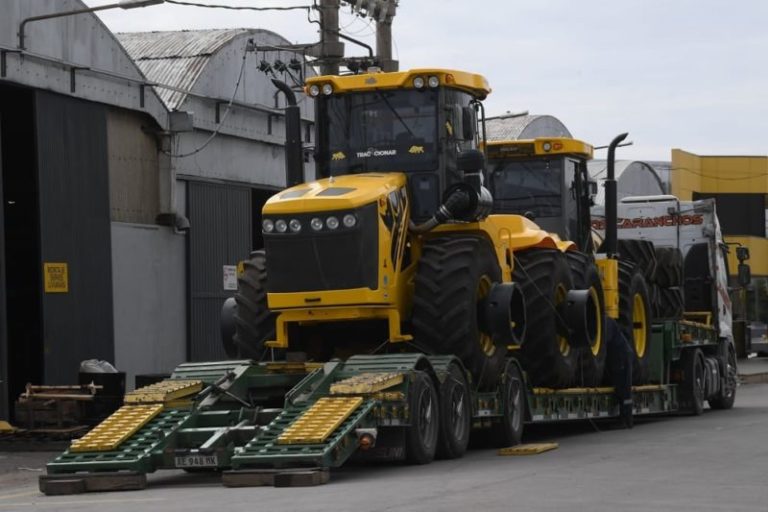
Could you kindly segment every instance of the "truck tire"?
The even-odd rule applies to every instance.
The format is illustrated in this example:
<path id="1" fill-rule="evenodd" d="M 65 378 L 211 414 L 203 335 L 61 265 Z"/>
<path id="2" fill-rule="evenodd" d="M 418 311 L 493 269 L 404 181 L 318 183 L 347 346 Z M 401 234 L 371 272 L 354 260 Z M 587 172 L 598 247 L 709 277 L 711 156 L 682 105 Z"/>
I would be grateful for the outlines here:
<path id="1" fill-rule="evenodd" d="M 625 240 L 617 240 L 617 247 L 621 260 L 634 262 L 637 268 L 639 268 L 648 283 L 654 281 L 657 266 L 656 253 L 652 242 L 641 240 Z"/>
<path id="2" fill-rule="evenodd" d="M 409 398 L 410 424 L 406 429 L 405 441 L 406 449 L 406 460 L 411 464 L 425 464 L 431 462 L 435 456 L 439 434 L 439 410 L 437 394 L 431 378 L 424 372 L 414 372 L 409 391 Z"/>
<path id="3" fill-rule="evenodd" d="M 525 412 L 525 387 L 523 378 L 518 366 L 510 360 L 500 383 L 503 415 L 492 427 L 492 442 L 498 448 L 514 446 L 521 442 L 524 428 Z"/>
<path id="4" fill-rule="evenodd" d="M 235 296 L 237 311 L 235 315 L 236 329 L 233 342 L 237 348 L 239 357 L 243 357 L 260 360 L 265 352 L 264 342 L 274 339 L 275 335 L 275 321 L 276 315 L 270 312 L 267 305 L 267 294 L 266 283 L 267 277 L 265 252 L 262 250 L 252 252 L 250 260 L 244 262 L 244 271 L 238 278 L 238 290 Z"/>
<path id="5" fill-rule="evenodd" d="M 654 312 L 655 319 L 678 319 L 682 318 L 684 311 L 684 301 L 682 289 L 679 287 L 671 287 L 667 288 L 658 288 L 659 295 Z"/>
<path id="6" fill-rule="evenodd" d="M 607 344 L 604 338 L 605 326 L 604 319 L 605 305 L 602 285 L 597 268 L 593 260 L 587 254 L 569 250 L 566 254 L 573 280 L 574 289 L 593 289 L 598 307 L 597 335 L 594 343 L 590 348 L 580 350 L 578 366 L 576 373 L 576 383 L 583 386 L 599 386 L 603 381 L 607 352 Z"/>
<path id="7" fill-rule="evenodd" d="M 648 294 L 648 288 L 643 273 L 630 262 L 619 261 L 619 314 L 618 323 L 623 333 L 633 348 L 633 385 L 646 384 L 648 380 L 650 346 L 652 338 L 652 314 Z"/>
<path id="8" fill-rule="evenodd" d="M 472 411 L 471 406 L 471 396 L 464 372 L 458 364 L 451 364 L 448 369 L 448 374 L 439 389 L 440 429 L 438 440 L 437 453 L 437 458 L 448 459 L 461 458 L 467 450 L 470 435 Z"/>
<path id="9" fill-rule="evenodd" d="M 493 284 L 501 281 L 501 273 L 495 253 L 488 242 L 478 237 L 461 237 L 455 236 L 431 239 L 424 244 L 415 279 L 412 320 L 415 342 L 425 350 L 437 354 L 454 354 L 459 358 L 482 390 L 491 389 L 495 386 L 504 364 L 507 347 L 493 344 L 492 333 L 486 331 L 482 324 L 481 303 Z"/>
<path id="10" fill-rule="evenodd" d="M 513 280 L 519 284 L 525 300 L 527 313 L 527 326 L 525 339 L 516 353 L 533 386 L 538 387 L 566 387 L 572 384 L 578 361 L 578 352 L 570 346 L 566 337 L 563 322 L 557 312 L 558 305 L 564 301 L 567 291 L 573 288 L 573 282 L 565 256 L 557 249 L 531 249 L 515 254 Z"/>
<path id="11" fill-rule="evenodd" d="M 683 285 L 683 258 L 680 249 L 668 247 L 658 247 L 655 249 L 656 255 L 656 271 L 654 280 L 661 288 L 678 287 Z"/>
<path id="12" fill-rule="evenodd" d="M 679 391 L 680 411 L 693 415 L 701 415 L 703 411 L 703 407 L 705 390 L 705 365 L 704 356 L 699 348 L 683 349 L 680 360 L 680 368 L 682 372 L 682 380 L 679 386 Z"/>
<path id="13" fill-rule="evenodd" d="M 724 359 L 723 364 L 723 370 L 725 374 L 725 381 L 716 397 L 708 400 L 709 405 L 713 409 L 718 409 L 723 410 L 732 408 L 735 401 L 736 390 L 738 385 L 738 376 L 736 350 L 732 342 L 726 342 L 725 354 L 721 356 Z"/>

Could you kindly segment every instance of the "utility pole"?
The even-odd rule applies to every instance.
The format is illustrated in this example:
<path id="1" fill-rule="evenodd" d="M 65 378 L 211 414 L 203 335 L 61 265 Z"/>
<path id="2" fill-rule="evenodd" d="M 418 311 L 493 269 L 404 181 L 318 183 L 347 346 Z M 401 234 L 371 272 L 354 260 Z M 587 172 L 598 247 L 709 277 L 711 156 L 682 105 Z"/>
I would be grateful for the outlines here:
<path id="1" fill-rule="evenodd" d="M 392 59 L 392 21 L 395 15 L 396 5 L 393 0 L 390 5 L 382 6 L 382 9 L 388 9 L 389 13 L 385 15 L 384 19 L 379 19 L 376 24 L 376 52 L 378 59 L 378 64 L 384 72 L 398 71 L 399 65 L 398 61 Z"/>
<path id="2" fill-rule="evenodd" d="M 339 75 L 339 62 L 344 56 L 344 44 L 339 41 L 339 16 L 340 0 L 320 0 L 319 10 L 321 31 L 320 36 L 320 48 L 318 53 L 318 57 L 321 62 L 320 71 L 322 75 Z"/>

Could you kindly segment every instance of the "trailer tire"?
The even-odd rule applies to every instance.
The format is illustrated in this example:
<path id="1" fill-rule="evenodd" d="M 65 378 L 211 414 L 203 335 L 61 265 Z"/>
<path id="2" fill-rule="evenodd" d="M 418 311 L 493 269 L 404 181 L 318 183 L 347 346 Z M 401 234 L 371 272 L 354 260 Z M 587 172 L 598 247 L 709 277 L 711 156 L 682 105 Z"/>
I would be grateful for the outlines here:
<path id="1" fill-rule="evenodd" d="M 572 384 L 578 361 L 578 353 L 569 344 L 564 334 L 566 330 L 562 320 L 556 310 L 557 306 L 564 301 L 566 292 L 573 288 L 573 282 L 565 256 L 557 249 L 531 249 L 515 254 L 513 281 L 519 283 L 525 299 L 528 323 L 525 338 L 516 354 L 523 368 L 527 373 L 532 385 L 538 387 L 566 387 Z"/>
<path id="2" fill-rule="evenodd" d="M 695 348 L 693 349 L 684 349 L 681 355 L 680 362 L 680 368 L 682 371 L 682 381 L 679 386 L 680 394 L 680 411 L 688 413 L 692 415 L 701 415 L 703 411 L 703 407 L 705 390 L 705 364 L 704 357 L 700 349 Z"/>
<path id="3" fill-rule="evenodd" d="M 524 429 L 526 395 L 524 381 L 520 369 L 514 362 L 510 361 L 501 380 L 501 395 L 503 416 L 492 427 L 492 442 L 498 448 L 503 448 L 520 444 Z"/>
<path id="4" fill-rule="evenodd" d="M 655 249 L 656 255 L 656 266 L 655 281 L 661 288 L 678 287 L 683 285 L 683 258 L 680 249 L 673 247 L 658 247 Z"/>
<path id="5" fill-rule="evenodd" d="M 458 364 L 451 364 L 444 380 L 439 389 L 440 427 L 437 450 L 437 458 L 452 459 L 462 457 L 466 451 L 469 442 L 472 414 L 470 393 L 464 372 Z"/>
<path id="6" fill-rule="evenodd" d="M 629 340 L 633 350 L 633 384 L 638 385 L 647 383 L 649 368 L 649 356 L 652 338 L 652 314 L 647 285 L 643 273 L 630 262 L 619 261 L 619 314 L 618 323 L 625 337 Z"/>
<path id="7" fill-rule="evenodd" d="M 269 311 L 267 303 L 267 281 L 266 256 L 263 250 L 252 252 L 250 259 L 244 263 L 244 271 L 238 278 L 238 290 L 235 295 L 237 306 L 235 317 L 236 329 L 233 342 L 237 348 L 239 357 L 245 357 L 257 360 L 261 359 L 266 349 L 264 343 L 275 338 L 275 323 L 276 315 Z"/>
<path id="8" fill-rule="evenodd" d="M 605 329 L 605 305 L 602 285 L 596 265 L 588 255 L 574 251 L 567 251 L 566 255 L 572 275 L 574 288 L 581 289 L 593 289 L 597 299 L 599 319 L 597 323 L 598 327 L 594 343 L 591 347 L 580 350 L 577 374 L 577 384 L 584 386 L 598 386 L 603 382 L 607 353 L 607 344 L 604 337 Z"/>
<path id="9" fill-rule="evenodd" d="M 708 400 L 709 405 L 713 409 L 727 410 L 733 407 L 735 400 L 736 391 L 738 384 L 738 376 L 736 350 L 732 342 L 727 341 L 725 349 L 726 353 L 722 356 L 724 360 L 725 381 L 716 397 Z"/>
<path id="10" fill-rule="evenodd" d="M 494 344 L 492 333 L 486 332 L 482 324 L 481 301 L 492 285 L 501 281 L 501 273 L 495 253 L 487 241 L 477 237 L 462 237 L 454 236 L 431 239 L 424 244 L 415 279 L 412 320 L 415 340 L 417 344 L 436 354 L 455 354 L 470 372 L 474 381 L 482 390 L 491 389 L 495 386 L 504 364 L 507 346 Z"/>
<path id="11" fill-rule="evenodd" d="M 440 414 L 437 393 L 432 380 L 425 372 L 417 371 L 413 375 L 409 393 L 410 424 L 406 429 L 405 437 L 406 459 L 410 464 L 427 464 L 435 458 L 439 433 Z"/>

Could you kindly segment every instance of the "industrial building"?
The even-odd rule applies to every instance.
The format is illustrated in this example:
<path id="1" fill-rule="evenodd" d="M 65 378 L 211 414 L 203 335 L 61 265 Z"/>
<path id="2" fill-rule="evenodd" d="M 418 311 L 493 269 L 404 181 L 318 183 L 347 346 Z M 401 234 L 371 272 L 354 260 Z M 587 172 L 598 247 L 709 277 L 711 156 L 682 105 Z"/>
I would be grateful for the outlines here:
<path id="1" fill-rule="evenodd" d="M 223 355 L 218 338 L 218 313 L 223 300 L 233 293 L 235 265 L 261 244 L 258 215 L 269 194 L 284 186 L 283 99 L 269 80 L 274 77 L 292 84 L 310 71 L 302 56 L 282 50 L 289 42 L 273 32 L 249 29 L 114 35 L 92 12 L 70 15 L 70 11 L 89 10 L 81 0 L 8 0 L 0 18 L 0 166 L 3 203 L 0 214 L 0 418 L 27 382 L 58 384 L 75 383 L 80 361 L 91 358 L 106 359 L 126 373 L 129 388 L 135 374 L 167 372 L 182 360 L 214 359 Z M 306 134 L 310 135 L 313 113 L 309 105 L 301 105 Z M 291 67 L 259 69 L 261 62 L 289 62 Z"/>

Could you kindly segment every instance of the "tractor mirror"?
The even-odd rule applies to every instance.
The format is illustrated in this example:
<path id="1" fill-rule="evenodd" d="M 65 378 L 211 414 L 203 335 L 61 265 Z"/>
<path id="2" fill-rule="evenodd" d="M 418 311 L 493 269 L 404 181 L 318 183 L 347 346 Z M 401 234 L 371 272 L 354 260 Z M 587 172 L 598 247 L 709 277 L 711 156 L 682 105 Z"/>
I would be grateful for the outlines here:
<path id="1" fill-rule="evenodd" d="M 736 248 L 736 253 L 737 259 L 741 262 L 749 260 L 750 256 L 750 252 L 748 247 L 740 246 Z"/>
<path id="2" fill-rule="evenodd" d="M 738 282 L 740 286 L 744 287 L 748 286 L 751 281 L 751 270 L 749 265 L 742 263 L 738 264 Z"/>

